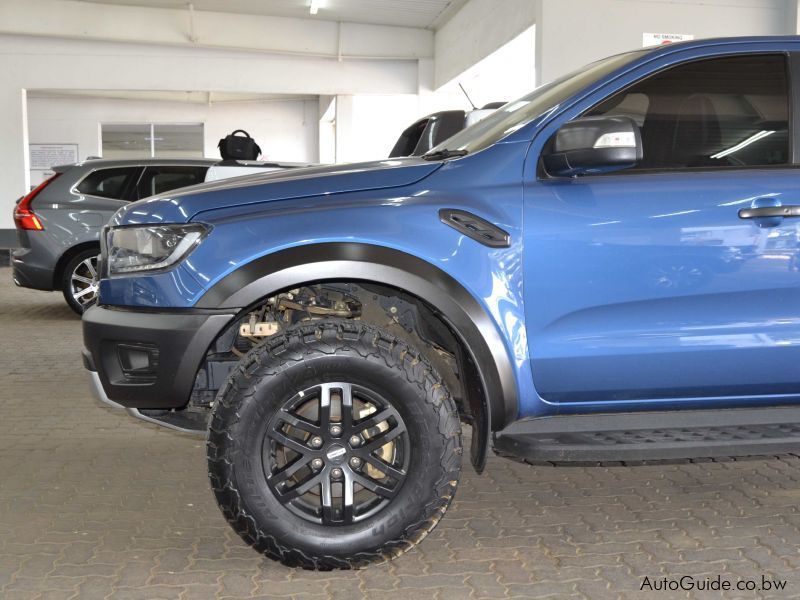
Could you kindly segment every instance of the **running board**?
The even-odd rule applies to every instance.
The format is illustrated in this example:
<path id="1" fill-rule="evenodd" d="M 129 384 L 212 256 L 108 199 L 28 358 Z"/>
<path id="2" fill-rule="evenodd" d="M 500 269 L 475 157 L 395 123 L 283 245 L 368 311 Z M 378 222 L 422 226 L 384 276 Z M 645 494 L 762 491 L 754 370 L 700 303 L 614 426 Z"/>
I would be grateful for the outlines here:
<path id="1" fill-rule="evenodd" d="M 691 410 L 663 412 L 609 413 L 590 415 L 570 415 L 524 419 L 513 423 L 503 430 L 494 434 L 494 445 L 497 452 L 533 461 L 554 462 L 631 462 L 659 460 L 728 457 L 773 454 L 800 453 L 800 407 L 772 407 L 752 409 Z"/>

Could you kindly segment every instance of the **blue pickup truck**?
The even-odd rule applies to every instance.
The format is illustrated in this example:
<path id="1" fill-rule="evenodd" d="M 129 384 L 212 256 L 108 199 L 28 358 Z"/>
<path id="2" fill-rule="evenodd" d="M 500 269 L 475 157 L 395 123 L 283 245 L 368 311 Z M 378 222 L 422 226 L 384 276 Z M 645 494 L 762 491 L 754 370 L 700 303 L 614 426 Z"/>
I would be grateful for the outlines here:
<path id="1" fill-rule="evenodd" d="M 414 546 L 438 523 L 454 496 L 462 463 L 462 423 L 470 424 L 469 461 L 481 472 L 488 450 L 530 461 L 618 463 L 797 451 L 800 440 L 800 131 L 800 37 L 709 39 L 626 53 L 595 62 L 505 106 L 421 156 L 363 164 L 315 167 L 197 186 L 128 205 L 118 211 L 103 236 L 99 303 L 84 314 L 85 365 L 99 398 L 145 420 L 206 435 L 209 475 L 218 503 L 233 528 L 257 550 L 288 565 L 320 569 L 359 567 L 391 558 Z"/>

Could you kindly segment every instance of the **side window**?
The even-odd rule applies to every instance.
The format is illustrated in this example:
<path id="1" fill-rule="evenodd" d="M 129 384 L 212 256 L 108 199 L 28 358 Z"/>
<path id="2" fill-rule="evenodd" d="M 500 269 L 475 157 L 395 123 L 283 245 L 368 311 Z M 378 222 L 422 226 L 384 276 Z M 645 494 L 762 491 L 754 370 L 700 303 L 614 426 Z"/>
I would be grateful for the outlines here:
<path id="1" fill-rule="evenodd" d="M 167 192 L 179 188 L 202 183 L 204 180 L 207 167 L 193 166 L 166 166 L 157 166 L 147 167 L 137 186 L 137 198 L 143 198 Z"/>
<path id="2" fill-rule="evenodd" d="M 711 167 L 780 165 L 789 163 L 789 96 L 786 57 L 782 55 L 749 55 L 704 60 L 679 65 L 642 80 L 591 109 L 586 115 L 630 116 L 640 125 L 644 152 L 643 161 L 634 169 L 683 169 Z"/>
<path id="3" fill-rule="evenodd" d="M 81 181 L 76 188 L 77 191 L 83 194 L 113 199 L 124 199 L 127 189 L 132 185 L 134 177 L 138 175 L 141 167 L 124 167 L 122 168 L 116 168 L 100 169 L 92 172 Z"/>

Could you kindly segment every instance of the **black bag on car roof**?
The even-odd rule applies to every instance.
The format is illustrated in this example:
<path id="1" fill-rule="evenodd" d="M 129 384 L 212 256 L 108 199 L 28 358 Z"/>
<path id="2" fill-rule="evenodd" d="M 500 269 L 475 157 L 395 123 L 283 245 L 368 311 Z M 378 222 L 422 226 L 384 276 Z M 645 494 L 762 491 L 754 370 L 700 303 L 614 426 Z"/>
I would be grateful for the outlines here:
<path id="1" fill-rule="evenodd" d="M 245 130 L 235 130 L 224 138 L 220 139 L 218 146 L 221 156 L 223 160 L 256 160 L 261 153 L 261 149 L 255 141 Z M 236 135 L 239 133 L 245 134 L 243 136 Z"/>

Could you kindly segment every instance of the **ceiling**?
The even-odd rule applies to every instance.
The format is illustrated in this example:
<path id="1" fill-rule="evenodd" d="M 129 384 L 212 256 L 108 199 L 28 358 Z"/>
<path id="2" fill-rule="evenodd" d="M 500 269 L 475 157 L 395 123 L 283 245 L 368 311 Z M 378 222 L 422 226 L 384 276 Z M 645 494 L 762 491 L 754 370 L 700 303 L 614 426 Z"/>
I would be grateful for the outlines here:
<path id="1" fill-rule="evenodd" d="M 442 25 L 465 4 L 467 0 L 318 0 L 319 8 L 316 15 L 311 15 L 309 9 L 311 0 L 84 0 L 100 4 L 110 4 L 179 9 L 186 9 L 191 1 L 195 10 L 260 15 L 303 18 L 338 21 L 345 21 L 370 24 L 402 26 L 435 29 Z"/>
<path id="2" fill-rule="evenodd" d="M 74 97 L 98 99 L 182 102 L 194 104 L 213 104 L 247 102 L 259 102 L 316 99 L 316 96 L 308 96 L 280 94 L 232 93 L 233 92 L 165 91 L 127 90 L 77 90 L 61 89 L 57 90 L 33 89 L 27 92 L 27 98 L 70 98 Z"/>

